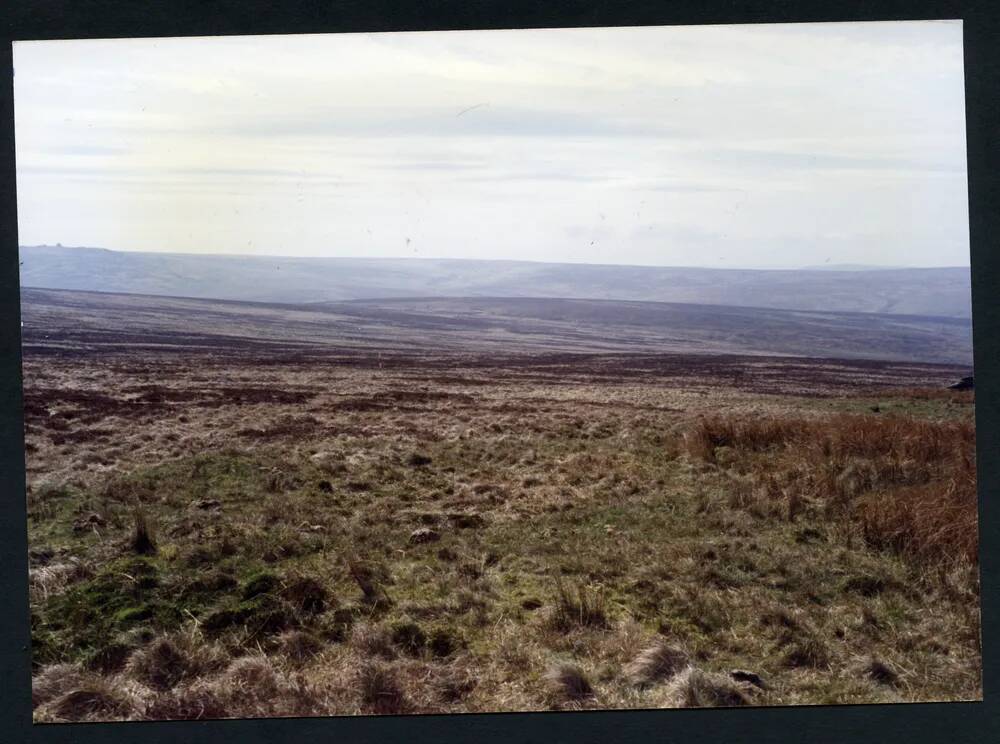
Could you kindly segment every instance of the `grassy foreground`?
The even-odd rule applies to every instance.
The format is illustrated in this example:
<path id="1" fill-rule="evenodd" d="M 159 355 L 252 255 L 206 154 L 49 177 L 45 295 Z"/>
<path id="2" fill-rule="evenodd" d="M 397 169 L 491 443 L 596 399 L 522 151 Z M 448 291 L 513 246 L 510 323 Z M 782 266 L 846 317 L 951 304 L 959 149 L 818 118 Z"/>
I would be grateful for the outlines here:
<path id="1" fill-rule="evenodd" d="M 228 436 L 224 445 L 190 449 L 156 464 L 110 469 L 82 484 L 41 482 L 29 494 L 35 719 L 42 721 L 541 710 L 549 709 L 858 703 L 977 699 L 981 697 L 974 449 L 971 397 L 910 391 L 881 399 L 785 399 L 778 405 L 683 417 L 668 407 L 580 409 L 549 400 L 514 415 L 497 406 L 491 414 L 439 426 L 435 437 L 409 435 L 404 427 L 369 425 L 311 438 L 303 415 L 267 420 L 258 435 Z"/>

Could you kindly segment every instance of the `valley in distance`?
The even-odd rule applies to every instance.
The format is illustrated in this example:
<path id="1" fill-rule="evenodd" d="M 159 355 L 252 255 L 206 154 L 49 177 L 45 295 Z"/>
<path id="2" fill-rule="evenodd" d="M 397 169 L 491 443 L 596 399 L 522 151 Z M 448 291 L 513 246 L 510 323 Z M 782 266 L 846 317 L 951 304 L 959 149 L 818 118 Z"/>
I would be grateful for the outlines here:
<path id="1" fill-rule="evenodd" d="M 43 246 L 20 249 L 34 721 L 38 722 L 980 700 L 982 696 L 973 390 L 948 387 L 973 373 L 969 269 L 816 269 L 765 271 L 406 259 L 319 259 L 137 253 Z"/>

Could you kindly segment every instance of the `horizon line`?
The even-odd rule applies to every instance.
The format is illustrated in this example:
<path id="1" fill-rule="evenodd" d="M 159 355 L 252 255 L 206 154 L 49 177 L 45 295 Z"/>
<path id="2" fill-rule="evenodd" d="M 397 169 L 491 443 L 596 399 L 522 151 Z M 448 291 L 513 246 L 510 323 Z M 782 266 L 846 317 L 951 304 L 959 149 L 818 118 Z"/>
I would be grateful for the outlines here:
<path id="1" fill-rule="evenodd" d="M 731 271 L 836 271 L 838 266 L 859 267 L 839 270 L 848 272 L 869 271 L 951 269 L 971 269 L 971 264 L 933 265 L 929 266 L 861 264 L 851 262 L 823 264 L 812 264 L 805 266 L 749 266 L 745 265 L 727 266 L 661 264 L 630 264 L 522 259 L 415 256 L 326 256 L 286 254 L 261 254 L 150 250 L 110 248 L 98 246 L 70 245 L 41 243 L 32 245 L 19 244 L 17 249 L 50 248 L 101 251 L 123 254 L 132 254 L 205 257 L 229 257 L 234 258 L 377 261 L 444 261 L 510 263 L 580 266 L 636 268 L 688 269 Z"/>

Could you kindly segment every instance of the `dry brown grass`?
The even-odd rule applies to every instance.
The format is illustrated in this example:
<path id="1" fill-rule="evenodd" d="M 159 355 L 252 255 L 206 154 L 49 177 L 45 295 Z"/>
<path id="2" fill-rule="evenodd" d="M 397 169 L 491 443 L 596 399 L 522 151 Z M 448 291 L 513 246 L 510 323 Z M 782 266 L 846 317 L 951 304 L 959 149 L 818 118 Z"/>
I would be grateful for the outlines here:
<path id="1" fill-rule="evenodd" d="M 64 563 L 54 563 L 49 565 L 36 567 L 29 569 L 29 586 L 30 598 L 32 602 L 44 602 L 51 596 L 58 594 L 74 582 L 88 579 L 92 577 L 93 573 L 91 569 L 77 560 L 71 560 Z"/>
<path id="2" fill-rule="evenodd" d="M 784 500 L 784 514 L 790 521 L 813 500 L 821 500 L 833 516 L 840 512 L 853 516 L 861 524 L 866 538 L 875 546 L 929 559 L 946 558 L 976 562 L 978 549 L 978 523 L 975 464 L 975 431 L 972 422 L 923 420 L 899 416 L 870 416 L 842 414 L 820 419 L 785 417 L 703 417 L 685 434 L 684 443 L 688 456 L 716 463 L 722 447 L 737 453 L 737 466 L 751 477 L 735 482 L 730 506 L 760 508 L 759 502 Z"/>
<path id="3" fill-rule="evenodd" d="M 214 691 L 203 686 L 188 687 L 157 696 L 144 711 L 144 719 L 149 720 L 201 720 L 230 718 L 238 715 L 230 710 L 223 699 Z"/>
<path id="4" fill-rule="evenodd" d="M 878 390 L 879 397 L 903 398 L 913 400 L 930 400 L 945 401 L 956 404 L 973 404 L 975 400 L 975 390 L 954 390 L 946 387 L 940 388 L 916 387 L 903 387 Z"/>
<path id="5" fill-rule="evenodd" d="M 668 644 L 664 641 L 659 641 L 645 649 L 627 666 L 624 671 L 629 680 L 638 687 L 645 687 L 659 681 L 669 679 L 686 667 L 689 662 L 689 656 L 684 650 Z"/>
<path id="6" fill-rule="evenodd" d="M 747 705 L 750 701 L 747 686 L 737 682 L 727 675 L 706 672 L 694 667 L 689 666 L 676 675 L 664 689 L 663 700 L 666 707 L 690 708 L 715 707 L 735 707 Z"/>
<path id="7" fill-rule="evenodd" d="M 36 708 L 82 685 L 87 676 L 83 670 L 76 664 L 54 664 L 44 669 L 32 679 L 32 706 Z"/>
<path id="8" fill-rule="evenodd" d="M 33 692 L 33 700 L 35 707 L 34 719 L 40 722 L 106 721 L 111 720 L 133 720 L 140 717 L 144 706 L 142 691 L 124 684 L 120 680 L 95 674 L 86 674 L 66 668 L 55 667 L 48 670 L 43 679 L 36 679 Z"/>

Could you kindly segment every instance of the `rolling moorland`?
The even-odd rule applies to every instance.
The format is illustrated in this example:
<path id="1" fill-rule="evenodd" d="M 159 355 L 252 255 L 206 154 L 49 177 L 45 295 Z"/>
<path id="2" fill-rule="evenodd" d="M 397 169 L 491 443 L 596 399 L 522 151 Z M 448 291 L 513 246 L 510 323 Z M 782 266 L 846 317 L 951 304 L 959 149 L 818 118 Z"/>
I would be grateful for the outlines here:
<path id="1" fill-rule="evenodd" d="M 517 297 L 627 300 L 842 312 L 858 312 L 971 318 L 969 267 L 911 269 L 835 270 L 815 268 L 798 270 L 742 270 L 473 260 L 361 258 L 306 258 L 129 252 L 55 246 L 21 247 L 21 286 L 246 301 L 292 303 L 369 299 L 443 297 Z"/>
<path id="2" fill-rule="evenodd" d="M 958 312 L 917 315 L 714 305 L 486 296 L 346 300 L 320 297 L 313 303 L 236 302 L 25 288 L 22 295 L 34 708 L 37 722 L 273 716 L 895 702 L 981 699 L 973 392 L 946 388 L 971 370 L 970 322 Z"/>

